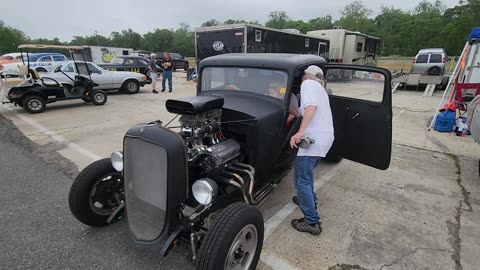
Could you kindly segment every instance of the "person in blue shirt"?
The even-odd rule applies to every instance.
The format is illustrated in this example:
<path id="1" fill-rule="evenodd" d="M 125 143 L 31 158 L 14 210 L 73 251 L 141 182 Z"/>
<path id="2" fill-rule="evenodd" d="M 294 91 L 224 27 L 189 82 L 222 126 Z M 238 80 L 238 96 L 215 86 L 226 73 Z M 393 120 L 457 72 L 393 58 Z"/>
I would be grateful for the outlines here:
<path id="1" fill-rule="evenodd" d="M 159 93 L 156 89 L 156 84 L 158 76 L 158 72 L 155 59 L 156 55 L 157 54 L 151 53 L 150 56 L 151 59 L 150 59 L 148 68 L 150 72 L 150 77 L 152 81 L 152 86 L 153 90 L 151 91 L 155 94 L 157 94 Z"/>

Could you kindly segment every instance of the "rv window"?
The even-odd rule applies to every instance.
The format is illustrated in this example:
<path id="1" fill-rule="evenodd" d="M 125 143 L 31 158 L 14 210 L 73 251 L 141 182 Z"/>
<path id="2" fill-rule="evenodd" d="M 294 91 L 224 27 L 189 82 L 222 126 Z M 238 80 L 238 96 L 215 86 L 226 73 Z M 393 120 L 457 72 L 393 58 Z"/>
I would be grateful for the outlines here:
<path id="1" fill-rule="evenodd" d="M 362 52 L 363 50 L 363 43 L 359 42 L 357 44 L 356 52 Z"/>
<path id="2" fill-rule="evenodd" d="M 306 38 L 305 41 L 305 47 L 307 47 L 308 49 L 309 45 L 309 38 Z"/>
<path id="3" fill-rule="evenodd" d="M 127 50 L 123 50 L 122 53 L 122 55 L 129 55 L 129 52 Z"/>
<path id="4" fill-rule="evenodd" d="M 262 40 L 262 31 L 260 30 L 255 30 L 255 42 L 261 42 Z"/>

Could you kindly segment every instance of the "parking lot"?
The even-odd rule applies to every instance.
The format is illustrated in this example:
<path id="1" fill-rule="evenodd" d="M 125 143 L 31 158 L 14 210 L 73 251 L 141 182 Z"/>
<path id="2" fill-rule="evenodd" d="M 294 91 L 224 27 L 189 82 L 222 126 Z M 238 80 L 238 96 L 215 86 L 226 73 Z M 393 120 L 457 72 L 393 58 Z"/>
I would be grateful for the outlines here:
<path id="1" fill-rule="evenodd" d="M 443 93 L 438 91 L 431 97 L 423 97 L 421 92 L 397 90 L 393 96 L 393 150 L 391 166 L 387 171 L 381 171 L 345 160 L 337 164 L 323 162 L 316 168 L 315 175 L 323 232 L 319 237 L 296 232 L 290 225 L 290 219 L 301 217 L 301 211 L 290 201 L 294 193 L 291 172 L 260 207 L 265 219 L 266 237 L 259 269 L 480 269 L 480 182 L 478 171 L 479 146 L 469 137 L 458 137 L 426 130 L 426 125 Z M 23 168 L 32 170 L 21 177 L 10 175 L 8 185 L 0 188 L 0 195 L 6 208 L 0 211 L 2 217 L 2 245 L 11 247 L 0 255 L 0 268 L 69 269 L 192 269 L 193 265 L 188 257 L 189 245 L 181 245 L 166 258 L 160 258 L 158 248 L 147 249 L 135 247 L 129 236 L 125 221 L 103 229 L 90 228 L 76 221 L 69 211 L 67 197 L 71 182 L 81 169 L 96 159 L 108 157 L 112 151 L 121 150 L 123 136 L 128 128 L 138 123 L 156 120 L 169 121 L 175 116 L 166 111 L 164 104 L 168 98 L 195 95 L 195 83 L 186 81 L 185 72 L 174 72 L 174 93 L 152 94 L 150 86 L 142 88 L 139 94 L 131 95 L 116 93 L 109 94 L 107 105 L 97 107 L 79 100 L 49 104 L 44 113 L 32 115 L 13 105 L 0 106 L 5 127 L 11 124 L 20 131 L 14 136 L 26 136 L 25 140 L 17 138 L 29 147 L 27 152 L 44 163 L 46 167 L 24 164 Z M 52 177 L 37 177 L 47 173 L 45 168 L 56 168 Z M 25 202 L 18 201 L 19 196 L 25 198 Z"/>

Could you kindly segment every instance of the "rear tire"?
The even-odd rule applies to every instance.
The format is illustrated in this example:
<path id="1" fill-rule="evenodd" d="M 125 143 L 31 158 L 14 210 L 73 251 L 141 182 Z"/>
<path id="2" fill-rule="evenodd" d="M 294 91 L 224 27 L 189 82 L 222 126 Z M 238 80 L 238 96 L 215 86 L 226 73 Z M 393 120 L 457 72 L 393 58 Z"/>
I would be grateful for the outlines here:
<path id="1" fill-rule="evenodd" d="M 210 228 L 202 242 L 199 254 L 197 260 L 196 269 L 200 270 L 219 269 L 230 269 L 232 265 L 242 266 L 242 269 L 256 269 L 262 248 L 264 235 L 264 223 L 262 215 L 256 207 L 246 205 L 245 203 L 237 202 L 228 206 L 223 210 Z M 237 260 L 236 264 L 232 263 Z"/>
<path id="2" fill-rule="evenodd" d="M 430 68 L 427 72 L 428 75 L 441 75 L 441 68 L 437 66 L 434 66 Z"/>
<path id="3" fill-rule="evenodd" d="M 22 106 L 24 110 L 32 114 L 40 113 L 44 111 L 46 107 L 46 101 L 43 97 L 35 95 L 32 95 L 25 97 L 22 102 Z"/>
<path id="4" fill-rule="evenodd" d="M 99 208 L 94 210 L 96 202 L 91 201 L 92 192 L 96 192 L 93 189 L 97 187 L 97 183 L 104 178 L 109 175 L 120 178 L 122 177 L 121 173 L 116 171 L 111 164 L 110 158 L 105 158 L 92 163 L 83 170 L 80 173 L 75 179 L 71 187 L 69 194 L 69 206 L 72 213 L 77 220 L 89 226 L 98 227 L 109 225 L 107 221 L 110 215 L 105 209 Z M 112 223 L 120 219 L 123 214 L 123 209 L 112 222 Z M 100 215 L 99 211 L 106 211 Z M 122 180 L 122 190 L 123 188 L 123 178 Z"/>
<path id="5" fill-rule="evenodd" d="M 90 100 L 95 106 L 99 106 L 104 105 L 107 101 L 107 95 L 104 91 L 100 90 L 95 90 L 91 92 Z"/>
<path id="6" fill-rule="evenodd" d="M 139 92 L 140 87 L 138 82 L 134 80 L 128 80 L 123 84 L 122 89 L 125 92 L 129 94 L 135 94 Z"/>

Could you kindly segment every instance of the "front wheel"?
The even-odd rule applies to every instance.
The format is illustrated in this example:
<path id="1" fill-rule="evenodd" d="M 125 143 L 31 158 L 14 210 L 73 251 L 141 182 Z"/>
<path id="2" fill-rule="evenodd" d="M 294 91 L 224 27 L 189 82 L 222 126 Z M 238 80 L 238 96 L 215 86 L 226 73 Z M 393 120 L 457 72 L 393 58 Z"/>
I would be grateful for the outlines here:
<path id="1" fill-rule="evenodd" d="M 94 105 L 99 106 L 104 105 L 107 101 L 107 95 L 104 91 L 100 90 L 93 90 L 91 94 L 90 100 Z"/>
<path id="2" fill-rule="evenodd" d="M 196 269 L 202 270 L 213 269 L 256 269 L 263 244 L 264 232 L 264 223 L 262 215 L 258 209 L 240 202 L 237 202 L 226 207 L 220 214 L 202 242 L 197 262 Z"/>
<path id="3" fill-rule="evenodd" d="M 139 92 L 140 87 L 138 82 L 134 80 L 130 80 L 126 82 L 125 82 L 122 88 L 122 90 L 129 94 L 135 94 Z"/>
<path id="4" fill-rule="evenodd" d="M 77 220 L 87 225 L 97 227 L 105 226 L 109 224 L 108 219 L 121 204 L 124 200 L 123 183 L 123 177 L 121 173 L 116 171 L 112 166 L 109 158 L 105 158 L 94 162 L 81 171 L 72 184 L 69 194 L 69 206 L 72 213 Z M 121 218 L 123 214 L 123 209 L 116 214 L 110 223 L 113 223 Z"/>

